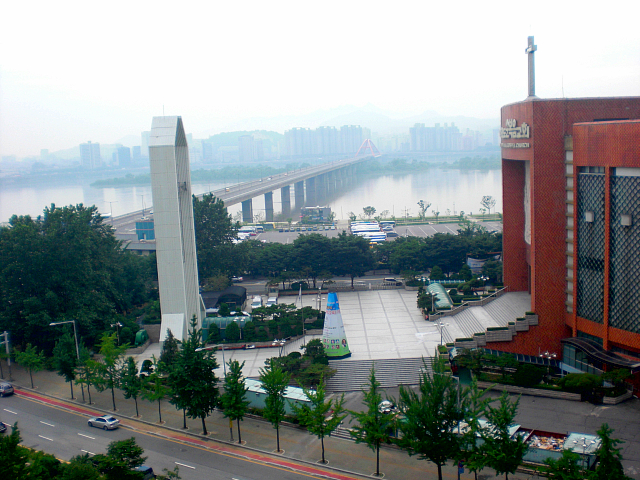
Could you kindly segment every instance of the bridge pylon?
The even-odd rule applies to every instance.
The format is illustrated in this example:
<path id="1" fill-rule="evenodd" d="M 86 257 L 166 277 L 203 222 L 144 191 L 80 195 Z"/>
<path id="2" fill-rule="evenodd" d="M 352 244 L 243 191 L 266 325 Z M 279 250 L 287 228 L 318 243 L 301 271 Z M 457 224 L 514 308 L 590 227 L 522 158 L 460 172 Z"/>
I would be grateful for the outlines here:
<path id="1" fill-rule="evenodd" d="M 360 155 L 367 155 L 367 150 L 375 157 L 381 156 L 381 153 L 370 139 L 365 139 L 355 155 L 356 157 Z"/>

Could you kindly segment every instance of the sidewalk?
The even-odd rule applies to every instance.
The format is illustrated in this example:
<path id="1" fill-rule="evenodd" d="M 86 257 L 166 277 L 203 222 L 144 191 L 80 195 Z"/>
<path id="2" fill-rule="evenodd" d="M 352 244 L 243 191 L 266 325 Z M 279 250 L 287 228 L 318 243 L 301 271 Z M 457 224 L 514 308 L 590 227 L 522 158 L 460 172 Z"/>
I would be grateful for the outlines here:
<path id="1" fill-rule="evenodd" d="M 375 471 L 375 453 L 362 444 L 336 437 L 325 438 L 325 456 L 329 463 L 328 467 L 317 464 L 321 457 L 320 441 L 301 427 L 280 424 L 280 445 L 285 454 L 276 455 L 276 434 L 270 423 L 258 418 L 245 418 L 241 424 L 242 446 L 230 442 L 229 421 L 218 410 L 208 417 L 206 423 L 209 436 L 201 436 L 202 428 L 200 419 L 187 419 L 187 430 L 183 430 L 183 414 L 166 401 L 162 402 L 162 425 L 158 424 L 158 404 L 139 399 L 138 406 L 140 417 L 136 419 L 134 402 L 123 398 L 121 391 L 116 391 L 116 412 L 112 411 L 111 393 L 107 390 L 101 393 L 91 389 L 92 405 L 88 405 L 88 397 L 85 389 L 87 403 L 83 403 L 79 387 L 74 387 L 75 400 L 70 400 L 70 385 L 54 372 L 45 371 L 33 373 L 35 389 L 31 389 L 28 373 L 19 366 L 12 364 L 12 381 L 17 394 L 88 415 L 114 413 L 126 427 L 217 450 L 242 456 L 255 460 L 275 464 L 308 474 L 314 474 L 340 480 L 372 476 Z M 437 479 L 437 466 L 427 461 L 419 460 L 394 447 L 384 447 L 380 453 L 380 469 L 387 479 L 410 480 L 418 478 Z M 449 464 L 443 467 L 443 479 L 458 479 L 457 468 Z M 496 477 L 492 470 L 486 469 L 477 476 L 481 480 L 490 480 L 504 477 Z M 517 480 L 523 480 L 537 477 L 520 473 L 508 477 Z M 472 480 L 474 475 L 466 471 L 459 476 L 463 480 Z M 237 423 L 234 421 L 233 436 L 237 443 Z M 2 364 L 6 379 L 8 379 L 6 364 Z"/>

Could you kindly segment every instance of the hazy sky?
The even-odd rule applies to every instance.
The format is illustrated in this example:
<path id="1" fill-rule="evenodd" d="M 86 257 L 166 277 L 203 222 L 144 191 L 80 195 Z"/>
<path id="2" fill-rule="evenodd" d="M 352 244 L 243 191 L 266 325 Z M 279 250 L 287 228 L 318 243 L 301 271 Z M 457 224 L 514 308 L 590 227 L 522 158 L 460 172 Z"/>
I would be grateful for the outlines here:
<path id="1" fill-rule="evenodd" d="M 434 110 L 445 115 L 464 115 L 497 119 L 501 105 L 525 99 L 527 92 L 526 36 L 536 35 L 536 92 L 539 97 L 554 98 L 564 96 L 640 96 L 640 6 L 636 0 L 599 3 L 580 1 L 394 1 L 214 1 L 132 1 L 86 2 L 25 0 L 3 3 L 0 27 L 0 155 L 38 155 L 42 147 L 55 151 L 90 140 L 107 144 L 150 128 L 152 116 L 165 114 L 182 115 L 187 131 L 198 137 L 200 132 L 217 130 L 244 118 L 303 114 L 344 105 L 362 106 L 369 103 L 400 116 Z"/>

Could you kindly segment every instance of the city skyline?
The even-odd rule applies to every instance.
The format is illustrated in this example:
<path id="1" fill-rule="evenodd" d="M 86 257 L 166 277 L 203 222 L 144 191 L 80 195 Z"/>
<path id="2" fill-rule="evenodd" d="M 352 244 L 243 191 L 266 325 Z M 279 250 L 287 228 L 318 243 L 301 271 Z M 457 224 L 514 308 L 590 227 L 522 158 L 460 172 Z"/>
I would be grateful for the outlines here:
<path id="1" fill-rule="evenodd" d="M 426 111 L 488 119 L 497 118 L 502 105 L 524 99 L 527 95 L 526 36 L 536 36 L 536 92 L 540 98 L 620 96 L 640 95 L 640 34 L 634 25 L 634 15 L 620 15 L 636 6 L 630 0 L 619 3 L 616 9 L 594 11 L 577 2 L 524 4 L 458 2 L 454 5 L 432 5 L 404 2 L 391 9 L 384 4 L 357 1 L 345 3 L 327 2 L 322 9 L 290 2 L 208 5 L 186 2 L 177 8 L 170 4 L 113 2 L 108 9 L 65 1 L 56 5 L 21 3 L 9 5 L 0 21 L 0 42 L 12 46 L 3 53 L 0 81 L 0 155 L 35 156 L 43 149 L 54 151 L 89 141 L 110 145 L 125 136 L 143 131 L 153 115 L 181 115 L 197 138 L 251 124 L 280 132 L 293 127 L 315 128 L 319 125 L 287 123 L 287 119 L 352 105 L 396 118 L 411 117 Z M 171 29 L 175 40 L 162 46 L 154 43 L 159 31 Z M 159 70 L 166 58 L 182 59 L 177 68 Z"/>

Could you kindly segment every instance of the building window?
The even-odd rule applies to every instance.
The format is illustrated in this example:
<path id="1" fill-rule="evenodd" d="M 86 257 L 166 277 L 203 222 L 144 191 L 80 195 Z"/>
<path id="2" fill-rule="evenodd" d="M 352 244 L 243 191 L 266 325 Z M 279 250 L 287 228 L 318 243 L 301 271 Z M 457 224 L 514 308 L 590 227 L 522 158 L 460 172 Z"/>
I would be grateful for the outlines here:
<path id="1" fill-rule="evenodd" d="M 594 212 L 592 211 L 585 211 L 585 222 L 589 223 L 593 223 L 594 219 Z"/>

